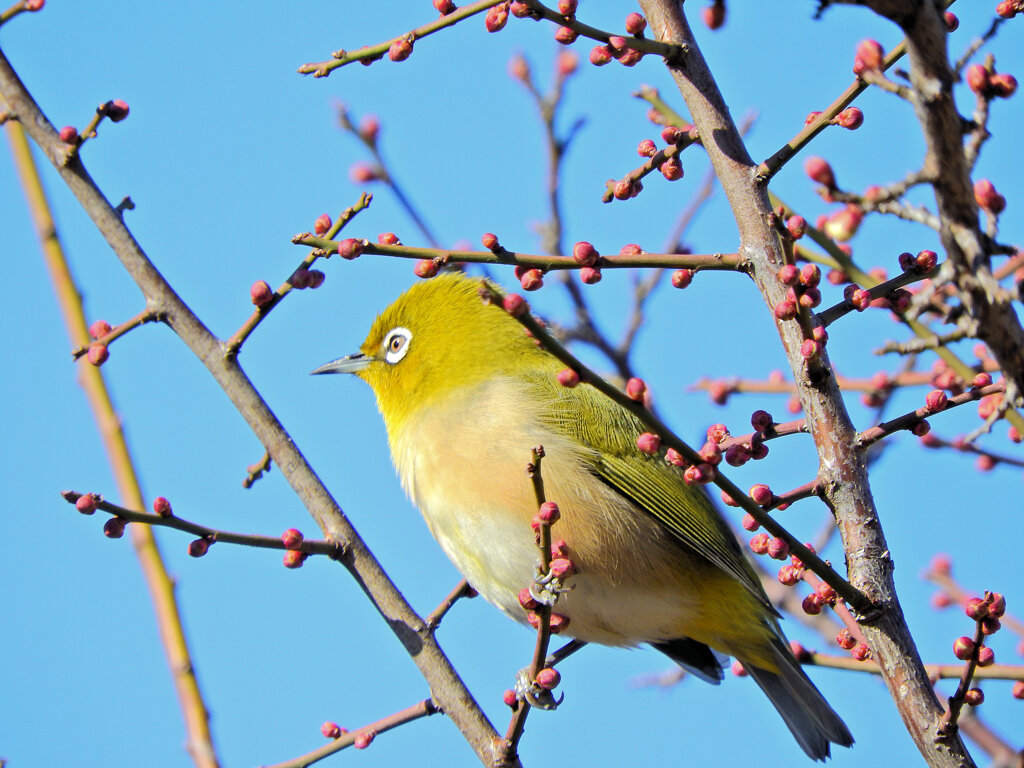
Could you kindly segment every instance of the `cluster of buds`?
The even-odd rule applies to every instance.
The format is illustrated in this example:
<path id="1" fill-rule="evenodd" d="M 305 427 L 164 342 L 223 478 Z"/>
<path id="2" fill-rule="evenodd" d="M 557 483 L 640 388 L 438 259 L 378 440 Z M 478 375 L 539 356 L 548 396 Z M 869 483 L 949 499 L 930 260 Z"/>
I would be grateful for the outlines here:
<path id="1" fill-rule="evenodd" d="M 643 52 L 629 46 L 627 38 L 617 35 L 611 35 L 606 44 L 595 46 L 589 54 L 590 62 L 596 66 L 604 66 L 614 59 L 626 66 L 635 66 L 643 56 Z"/>
<path id="2" fill-rule="evenodd" d="M 996 7 L 996 14 L 1002 18 L 1007 19 L 1012 18 L 1019 13 L 1024 13 L 1024 0 L 1001 0 Z"/>
<path id="3" fill-rule="evenodd" d="M 1004 73 L 997 73 L 985 65 L 981 64 L 974 64 L 967 68 L 965 78 L 971 91 L 981 98 L 989 99 L 994 98 L 1009 98 L 1014 94 L 1017 88 L 1017 79 L 1011 75 Z"/>
<path id="4" fill-rule="evenodd" d="M 864 642 L 858 642 L 849 629 L 845 629 L 840 630 L 836 637 L 836 641 L 839 646 L 845 650 L 848 650 L 853 658 L 859 661 L 868 660 L 871 656 L 870 650 Z"/>
<path id="5" fill-rule="evenodd" d="M 283 560 L 283 564 L 287 568 L 293 569 L 301 567 L 309 555 L 300 549 L 304 539 L 302 533 L 294 528 L 290 528 L 283 533 L 281 538 L 286 550 Z"/>
<path id="6" fill-rule="evenodd" d="M 292 274 L 289 281 L 293 288 L 301 290 L 319 288 L 323 283 L 325 279 L 325 274 L 319 270 L 301 267 Z"/>
<path id="7" fill-rule="evenodd" d="M 800 268 L 792 264 L 782 265 L 777 274 L 780 281 L 787 286 L 787 296 L 774 307 L 775 317 L 780 320 L 790 320 L 796 318 L 799 308 L 811 309 L 818 306 L 821 302 L 821 293 L 819 287 L 821 276 L 821 270 L 817 265 L 809 263 Z"/>
<path id="8" fill-rule="evenodd" d="M 980 208 L 989 214 L 996 215 L 1002 213 L 1006 206 L 1006 199 L 1002 194 L 998 193 L 991 181 L 987 179 L 983 179 L 978 181 L 974 184 L 973 189 L 975 200 Z"/>

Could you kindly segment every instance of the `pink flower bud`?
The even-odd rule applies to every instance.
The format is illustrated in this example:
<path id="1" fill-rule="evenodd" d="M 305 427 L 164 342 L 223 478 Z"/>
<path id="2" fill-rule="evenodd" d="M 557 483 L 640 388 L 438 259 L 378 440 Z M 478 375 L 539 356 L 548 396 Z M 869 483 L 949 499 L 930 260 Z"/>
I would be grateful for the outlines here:
<path id="1" fill-rule="evenodd" d="M 940 390 L 932 390 L 926 397 L 925 407 L 929 412 L 934 413 L 945 409 L 948 402 L 948 398 L 944 392 Z"/>
<path id="2" fill-rule="evenodd" d="M 353 746 L 357 749 L 365 749 L 371 745 L 375 737 L 375 732 L 371 731 L 366 731 L 357 734 L 353 742 Z"/>
<path id="3" fill-rule="evenodd" d="M 496 235 L 492 233 L 485 233 L 481 239 L 482 245 L 490 251 L 495 252 L 500 249 L 499 241 Z"/>
<path id="4" fill-rule="evenodd" d="M 578 0 L 559 0 L 558 5 L 558 12 L 565 16 L 571 16 L 575 14 L 577 9 Z"/>
<path id="5" fill-rule="evenodd" d="M 655 433 L 645 432 L 638 436 L 636 443 L 638 449 L 643 453 L 650 455 L 654 455 L 660 450 L 661 442 L 661 438 Z"/>
<path id="6" fill-rule="evenodd" d="M 623 246 L 620 250 L 619 255 L 627 257 L 636 257 L 642 255 L 644 252 L 640 245 L 634 243 L 630 243 Z"/>
<path id="7" fill-rule="evenodd" d="M 570 45 L 578 39 L 579 33 L 570 27 L 564 26 L 560 26 L 555 29 L 554 37 L 557 42 L 563 45 Z"/>
<path id="8" fill-rule="evenodd" d="M 778 270 L 777 275 L 779 279 L 784 285 L 791 286 L 797 285 L 800 279 L 800 270 L 796 265 L 790 264 L 785 264 Z"/>
<path id="9" fill-rule="evenodd" d="M 643 401 L 647 388 L 645 383 L 642 379 L 634 377 L 629 379 L 626 386 L 626 392 L 627 396 L 636 401 L 641 402 Z"/>
<path id="10" fill-rule="evenodd" d="M 307 553 L 294 550 L 287 550 L 283 558 L 283 564 L 286 568 L 293 569 L 300 568 L 307 557 Z"/>
<path id="11" fill-rule="evenodd" d="M 602 275 L 600 268 L 596 267 L 582 267 L 580 270 L 580 279 L 585 284 L 591 285 L 600 282 Z"/>
<path id="12" fill-rule="evenodd" d="M 347 238 L 340 242 L 338 248 L 338 252 L 341 257 L 347 260 L 352 260 L 360 256 L 364 249 L 363 241 L 353 238 Z"/>
<path id="13" fill-rule="evenodd" d="M 377 180 L 379 177 L 377 170 L 372 166 L 366 163 L 356 163 L 351 166 L 349 173 L 350 178 L 353 182 L 358 184 L 367 183 Z"/>
<path id="14" fill-rule="evenodd" d="M 979 207 L 986 211 L 996 214 L 1001 213 L 1005 208 L 1006 201 L 1004 197 L 997 192 L 992 182 L 987 179 L 978 180 L 974 185 L 974 196 Z"/>
<path id="15" fill-rule="evenodd" d="M 947 11 L 944 14 L 944 21 L 949 32 L 955 31 L 959 26 L 959 20 L 957 16 L 951 12 Z"/>
<path id="16" fill-rule="evenodd" d="M 102 365 L 109 357 L 109 351 L 106 345 L 97 343 L 93 343 L 89 348 L 86 355 L 89 363 L 97 367 Z"/>
<path id="17" fill-rule="evenodd" d="M 568 51 L 564 50 L 559 52 L 557 59 L 557 70 L 559 75 L 564 78 L 570 76 L 576 72 L 578 68 L 579 58 L 577 54 L 573 51 Z"/>
<path id="18" fill-rule="evenodd" d="M 497 32 L 504 28 L 508 20 L 508 11 L 506 6 L 502 5 L 498 5 L 489 9 L 485 16 L 485 27 L 488 32 L 492 33 Z"/>
<path id="19" fill-rule="evenodd" d="M 801 239 L 807 231 L 807 222 L 805 218 L 798 215 L 790 216 L 786 221 L 786 228 L 791 237 L 795 240 Z"/>
<path id="20" fill-rule="evenodd" d="M 108 322 L 104 320 L 98 320 L 89 326 L 88 333 L 94 339 L 98 339 L 108 334 L 112 331 L 112 328 Z"/>
<path id="21" fill-rule="evenodd" d="M 173 514 L 170 502 L 163 496 L 155 498 L 152 506 L 155 513 L 162 517 L 171 517 Z"/>
<path id="22" fill-rule="evenodd" d="M 857 311 L 864 311 L 870 304 L 872 299 L 870 294 L 867 290 L 857 289 L 852 292 L 849 300 Z"/>
<path id="23" fill-rule="evenodd" d="M 830 189 L 834 189 L 836 184 L 833 171 L 829 163 L 822 158 L 817 156 L 812 156 L 805 161 L 804 169 L 807 176 L 812 180 Z"/>
<path id="24" fill-rule="evenodd" d="M 673 272 L 671 279 L 673 287 L 680 289 L 684 289 L 692 283 L 694 271 L 689 269 L 680 269 Z"/>
<path id="25" fill-rule="evenodd" d="M 433 0 L 433 4 L 435 8 L 442 16 L 447 15 L 455 11 L 457 7 L 453 0 Z"/>
<path id="26" fill-rule="evenodd" d="M 975 649 L 975 643 L 970 637 L 962 636 L 955 641 L 953 645 L 953 652 L 956 657 L 961 660 L 966 660 L 970 659 Z"/>
<path id="27" fill-rule="evenodd" d="M 684 177 L 684 170 L 678 155 L 674 155 L 663 162 L 659 168 L 663 176 L 669 181 L 674 181 Z"/>
<path id="28" fill-rule="evenodd" d="M 786 299 L 777 303 L 774 309 L 775 317 L 780 320 L 790 320 L 796 318 L 798 309 L 797 302 L 789 299 Z"/>
<path id="29" fill-rule="evenodd" d="M 590 242 L 580 241 L 575 244 L 573 248 L 573 258 L 576 263 L 581 265 L 590 267 L 595 266 L 599 258 L 599 253 Z"/>
<path id="30" fill-rule="evenodd" d="M 314 224 L 314 234 L 321 235 L 327 232 L 330 228 L 332 224 L 332 219 L 328 214 L 324 213 L 317 218 Z"/>
<path id="31" fill-rule="evenodd" d="M 768 543 L 767 555 L 773 559 L 780 560 L 784 560 L 789 557 L 790 551 L 788 543 L 782 538 L 775 537 Z"/>
<path id="32" fill-rule="evenodd" d="M 842 648 L 846 650 L 850 650 L 856 645 L 856 641 L 849 629 L 845 629 L 840 630 L 836 637 L 837 644 Z"/>
<path id="33" fill-rule="evenodd" d="M 801 355 L 805 360 L 809 360 L 817 358 L 823 349 L 821 343 L 812 339 L 805 339 L 801 346 Z"/>
<path id="34" fill-rule="evenodd" d="M 816 615 L 820 614 L 823 606 L 820 599 L 816 593 L 811 593 L 804 598 L 801 605 L 804 612 L 810 615 Z"/>
<path id="35" fill-rule="evenodd" d="M 612 51 L 605 45 L 597 45 L 591 49 L 589 56 L 590 62 L 596 66 L 603 66 L 609 63 L 612 59 Z"/>
<path id="36" fill-rule="evenodd" d="M 298 550 L 304 540 L 302 533 L 298 530 L 294 528 L 290 528 L 285 531 L 281 537 L 283 543 L 286 549 L 291 550 Z"/>
<path id="37" fill-rule="evenodd" d="M 423 279 L 428 279 L 437 275 L 439 270 L 439 266 L 433 259 L 423 259 L 416 262 L 414 269 L 414 274 Z"/>
<path id="38" fill-rule="evenodd" d="M 984 702 L 984 694 L 979 688 L 972 688 L 964 693 L 964 700 L 965 704 L 974 707 L 978 706 Z"/>
<path id="39" fill-rule="evenodd" d="M 1020 700 L 1024 699 L 1024 681 L 1016 681 L 1012 688 L 1012 696 L 1016 699 Z"/>
<path id="40" fill-rule="evenodd" d="M 835 119 L 835 123 L 840 126 L 849 130 L 854 130 L 858 128 L 863 124 L 864 118 L 862 110 L 855 107 L 849 107 L 839 113 Z"/>
<path id="41" fill-rule="evenodd" d="M 768 485 L 762 484 L 756 484 L 750 488 L 748 494 L 754 502 L 760 506 L 770 504 L 774 496 Z"/>
<path id="42" fill-rule="evenodd" d="M 971 91 L 980 96 L 987 95 L 991 86 L 989 70 L 983 64 L 973 64 L 967 68 L 966 75 L 966 81 Z"/>
<path id="43" fill-rule="evenodd" d="M 994 651 L 987 646 L 979 647 L 977 654 L 977 666 L 982 667 L 986 667 L 992 665 L 995 661 Z"/>
<path id="44" fill-rule="evenodd" d="M 639 144 L 637 150 L 638 154 L 643 157 L 653 157 L 657 152 L 657 148 L 653 140 L 649 139 L 644 139 Z"/>
<path id="45" fill-rule="evenodd" d="M 625 29 L 630 35 L 637 36 L 642 35 L 647 26 L 647 20 L 639 13 L 634 12 L 627 15 L 625 22 Z"/>
<path id="46" fill-rule="evenodd" d="M 994 591 L 991 595 L 991 599 L 989 605 L 989 615 L 998 618 L 1004 615 L 1006 607 L 1006 603 L 1004 595 Z"/>
<path id="47" fill-rule="evenodd" d="M 755 531 L 761 526 L 751 514 L 746 513 L 742 519 L 741 523 L 741 527 L 748 531 Z"/>
<path id="48" fill-rule="evenodd" d="M 767 553 L 771 536 L 766 533 L 760 533 L 752 537 L 749 543 L 750 548 L 756 555 L 763 555 Z"/>
<path id="49" fill-rule="evenodd" d="M 559 371 L 556 378 L 561 385 L 568 388 L 572 388 L 578 385 L 580 381 L 579 373 L 569 368 L 566 368 Z"/>
<path id="50" fill-rule="evenodd" d="M 330 721 L 326 721 L 321 725 L 320 730 L 324 737 L 330 739 L 337 739 L 346 731 L 335 723 Z"/>
<path id="51" fill-rule="evenodd" d="M 59 137 L 61 141 L 67 144 L 72 145 L 78 143 L 79 135 L 77 129 L 72 126 L 64 126 L 59 132 Z"/>
<path id="52" fill-rule="evenodd" d="M 269 304 L 273 299 L 274 295 L 269 285 L 264 281 L 258 281 L 251 286 L 250 293 L 252 303 L 256 306 L 261 308 Z"/>
<path id="53" fill-rule="evenodd" d="M 75 503 L 76 510 L 82 514 L 88 515 L 92 515 L 96 510 L 101 498 L 98 494 L 91 493 L 87 493 L 80 496 Z"/>
<path id="54" fill-rule="evenodd" d="M 502 305 L 505 311 L 514 317 L 523 317 L 529 310 L 529 306 L 526 300 L 520 294 L 508 294 L 503 297 Z"/>
<path id="55" fill-rule="evenodd" d="M 389 48 L 388 55 L 391 60 L 395 62 L 403 61 L 409 58 L 413 50 L 413 43 L 409 40 L 405 38 L 399 38 L 392 42 Z"/>
<path id="56" fill-rule="evenodd" d="M 990 87 L 993 96 L 1003 98 L 1009 98 L 1017 91 L 1017 81 L 1015 77 L 1006 73 L 994 73 L 990 79 Z"/>
<path id="57" fill-rule="evenodd" d="M 551 560 L 549 568 L 552 575 L 556 578 L 563 579 L 572 576 L 576 571 L 574 563 L 570 559 L 564 558 L 556 558 Z"/>
<path id="58" fill-rule="evenodd" d="M 851 656 L 858 661 L 864 661 L 871 658 L 871 651 L 865 643 L 857 643 L 851 651 Z"/>
<path id="59" fill-rule="evenodd" d="M 744 465 L 751 457 L 749 451 L 743 446 L 739 444 L 734 444 L 726 449 L 724 457 L 727 464 L 734 467 L 738 467 Z"/>
<path id="60" fill-rule="evenodd" d="M 859 74 L 864 71 L 873 70 L 879 70 L 882 65 L 884 57 L 884 51 L 881 45 L 876 41 L 872 39 L 864 39 L 857 46 L 855 56 L 862 64 L 862 68 L 859 72 L 855 66 L 854 70 L 855 74 Z"/>
<path id="61" fill-rule="evenodd" d="M 536 679 L 538 686 L 545 690 L 551 690 L 557 687 L 561 679 L 560 674 L 556 669 L 550 668 L 545 668 L 538 672 Z"/>
<path id="62" fill-rule="evenodd" d="M 701 11 L 702 20 L 707 27 L 713 31 L 719 29 L 724 25 L 726 13 L 726 8 L 723 2 L 716 0 L 712 5 L 703 7 Z"/>
<path id="63" fill-rule="evenodd" d="M 552 612 L 549 623 L 551 634 L 559 634 L 565 630 L 569 625 L 570 621 L 568 617 L 561 614 L 553 613 Z"/>
<path id="64" fill-rule="evenodd" d="M 704 485 L 711 482 L 715 476 L 714 466 L 705 463 L 695 465 L 691 465 L 684 470 L 683 477 L 684 482 L 688 485 Z"/>

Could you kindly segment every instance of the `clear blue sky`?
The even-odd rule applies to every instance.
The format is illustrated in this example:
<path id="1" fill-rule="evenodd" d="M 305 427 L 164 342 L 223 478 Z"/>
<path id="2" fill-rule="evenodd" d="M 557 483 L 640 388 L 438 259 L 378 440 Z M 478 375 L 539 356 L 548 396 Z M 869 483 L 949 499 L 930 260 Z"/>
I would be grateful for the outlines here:
<path id="1" fill-rule="evenodd" d="M 354 202 L 360 190 L 347 175 L 362 149 L 334 126 L 333 102 L 380 117 L 385 156 L 446 244 L 495 231 L 511 250 L 536 251 L 535 223 L 546 218 L 542 134 L 526 94 L 505 72 L 511 54 L 525 50 L 540 81 L 546 83 L 555 51 L 551 26 L 513 19 L 500 35 L 485 34 L 481 17 L 418 43 L 410 61 L 343 68 L 322 81 L 296 75 L 299 64 L 394 36 L 434 17 L 430 2 L 134 4 L 51 0 L 42 13 L 20 17 L 0 31 L 1 46 L 54 124 L 83 126 L 98 102 L 123 97 L 132 114 L 84 148 L 86 167 L 113 201 L 130 194 L 137 206 L 127 221 L 158 267 L 210 328 L 228 337 L 250 312 L 248 288 L 258 278 L 278 286 L 304 255 L 289 237 Z M 80 517 L 57 496 L 64 487 L 116 496 L 9 159 L 0 151 L 0 239 L 8 287 L 0 312 L 8 332 L 0 390 L 6 447 L 0 473 L 9 500 L 0 527 L 4 630 L 0 648 L 0 754 L 12 765 L 187 766 L 181 722 L 129 540 L 106 541 L 98 518 Z M 412 664 L 342 568 L 317 558 L 295 573 L 281 568 L 279 554 L 219 545 L 203 560 L 186 556 L 187 536 L 161 531 L 224 766 L 280 761 L 322 744 L 318 725 L 328 718 L 354 729 L 429 695 Z M 427 614 L 458 580 L 396 482 L 371 394 L 358 380 L 307 377 L 313 366 L 356 349 L 374 315 L 414 280 L 410 262 L 364 258 L 352 263 L 330 260 L 323 288 L 290 295 L 244 348 L 245 369 L 413 605 Z M 671 667 L 654 652 L 591 649 L 564 665 L 561 710 L 531 715 L 522 750 L 524 763 L 704 765 L 799 765 L 803 755 L 754 683 L 729 677 L 719 690 L 690 679 L 674 690 L 638 689 L 635 680 Z M 263 451 L 205 372 L 166 328 L 153 324 L 118 341 L 105 368 L 149 498 L 165 494 L 180 515 L 220 528 L 276 535 L 292 525 L 312 535 L 315 527 L 276 471 L 245 492 L 240 479 Z M 935 613 L 919 574 L 935 552 L 950 551 L 968 588 L 1005 591 L 1012 611 L 1022 612 L 1020 471 L 1002 467 L 981 478 L 968 457 L 924 452 L 906 435 L 894 440 L 872 475 L 909 622 L 927 661 L 952 662 L 951 642 L 970 628 L 958 612 Z M 861 9 L 837 8 L 814 21 L 815 3 L 734 3 L 725 30 L 697 34 L 736 118 L 751 108 L 761 113 L 749 142 L 754 157 L 768 156 L 849 83 L 854 46 L 866 36 L 894 46 L 899 31 Z M 587 117 L 569 156 L 563 190 L 568 242 L 587 238 L 608 253 L 631 241 L 657 251 L 706 170 L 699 150 L 685 153 L 686 178 L 672 184 L 653 177 L 639 199 L 605 206 L 599 201 L 604 181 L 636 165 L 638 140 L 656 135 L 631 92 L 646 82 L 680 105 L 662 65 L 650 58 L 634 68 L 589 66 L 580 40 L 581 72 L 570 84 L 561 124 Z M 690 438 L 716 420 L 741 428 L 756 407 L 784 415 L 782 398 L 740 396 L 721 409 L 686 388 L 701 376 L 763 376 L 786 363 L 753 286 L 736 275 L 701 275 L 688 291 L 659 290 L 635 356 L 669 421 Z M 831 159 L 841 183 L 853 190 L 898 179 L 919 164 L 922 143 L 909 107 L 887 94 L 869 93 L 859 101 L 867 120 L 857 133 L 831 129 L 812 150 Z M 508 721 L 500 695 L 529 658 L 534 638 L 479 601 L 461 604 L 440 631 L 440 641 L 500 730 Z M 858 745 L 835 756 L 834 764 L 914 764 L 917 754 L 880 682 L 869 676 L 814 670 L 810 673 L 853 730 Z M 141 309 L 140 295 L 50 168 L 44 176 L 90 318 L 120 322 Z M 333 757 L 370 766 L 476 764 L 452 725 L 438 717 L 384 735 L 363 754 Z M 978 167 L 1010 200 L 1001 239 L 1022 243 L 1021 96 L 995 104 L 993 134 Z M 829 350 L 841 372 L 856 376 L 898 366 L 870 354 L 883 341 L 903 334 L 883 313 L 871 312 L 836 325 Z M 853 245 L 862 264 L 896 269 L 896 255 L 937 245 L 921 228 L 873 217 Z M 812 479 L 816 460 L 805 440 L 793 438 L 762 463 L 732 473 L 741 486 L 764 480 L 780 491 Z M 719 196 L 702 211 L 687 239 L 698 251 L 731 251 L 737 246 L 729 212 Z M 408 243 L 423 242 L 385 189 L 349 230 L 356 237 L 394 230 Z M 614 336 L 623 324 L 631 277 L 611 271 L 588 293 L 599 306 L 599 322 Z M 994 683 L 982 713 L 1018 747 L 1023 703 L 1009 699 L 1009 684 Z M 779 175 L 772 188 L 811 220 L 825 210 L 796 162 Z M 987 26 L 990 3 L 964 5 L 951 48 L 956 53 Z M 1017 19 L 993 45 L 998 69 L 1024 75 Z M 596 26 L 617 27 L 630 7 L 584 1 L 579 15 Z M 823 508 L 809 503 L 784 519 L 808 539 L 818 529 Z M 951 436 L 975 426 L 972 410 L 933 420 L 938 433 Z M 534 299 L 552 317 L 564 316 L 565 300 L 554 284 Z M 992 642 L 999 661 L 1021 661 L 1005 631 Z M 918 407 L 923 389 L 898 397 L 893 413 Z M 790 620 L 785 629 L 811 647 L 827 647 Z M 986 444 L 1011 452 L 1002 424 Z M 851 411 L 860 426 L 871 416 L 852 398 Z"/>

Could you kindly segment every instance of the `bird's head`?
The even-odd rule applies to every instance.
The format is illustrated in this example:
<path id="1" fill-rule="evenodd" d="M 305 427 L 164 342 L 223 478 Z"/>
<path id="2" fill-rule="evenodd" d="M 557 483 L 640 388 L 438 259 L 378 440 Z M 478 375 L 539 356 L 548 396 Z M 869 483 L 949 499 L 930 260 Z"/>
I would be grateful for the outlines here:
<path id="1" fill-rule="evenodd" d="M 312 374 L 353 373 L 368 383 L 376 395 L 379 407 L 390 430 L 419 408 L 440 402 L 456 391 L 480 384 L 493 377 L 508 375 L 549 363 L 552 359 L 527 337 L 521 325 L 501 308 L 484 301 L 480 296 L 481 281 L 453 272 L 419 283 L 405 292 L 377 317 L 358 353 L 337 359 L 314 370 Z"/>

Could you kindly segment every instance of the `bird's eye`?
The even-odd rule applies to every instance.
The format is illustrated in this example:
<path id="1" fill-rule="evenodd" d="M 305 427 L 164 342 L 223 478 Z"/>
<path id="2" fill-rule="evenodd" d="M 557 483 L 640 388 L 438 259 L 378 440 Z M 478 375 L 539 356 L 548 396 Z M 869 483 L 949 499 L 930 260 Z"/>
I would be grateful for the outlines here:
<path id="1" fill-rule="evenodd" d="M 384 357 L 386 362 L 390 364 L 395 364 L 402 360 L 408 351 L 412 337 L 412 333 L 407 329 L 403 327 L 398 327 L 389 332 L 384 341 Z"/>

